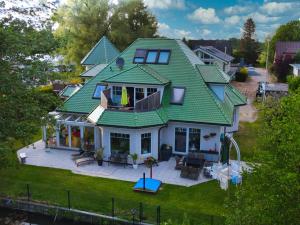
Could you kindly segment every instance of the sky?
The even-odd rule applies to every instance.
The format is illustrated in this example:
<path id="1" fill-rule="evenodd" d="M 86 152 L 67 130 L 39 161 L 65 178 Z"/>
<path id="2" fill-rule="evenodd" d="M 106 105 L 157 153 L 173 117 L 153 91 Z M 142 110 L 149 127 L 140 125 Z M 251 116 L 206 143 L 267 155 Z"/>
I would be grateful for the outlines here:
<path id="1" fill-rule="evenodd" d="M 143 0 L 149 9 L 156 17 L 158 21 L 158 34 L 171 38 L 204 39 L 227 39 L 233 37 L 241 37 L 243 25 L 246 19 L 250 17 L 256 22 L 256 38 L 261 41 L 273 33 L 280 25 L 292 20 L 299 20 L 300 16 L 300 0 L 210 0 Z M 5 8 L 10 8 L 15 5 L 29 9 L 30 7 L 38 5 L 43 2 L 57 2 L 64 3 L 68 0 L 5 0 Z M 47 8 L 46 10 L 35 11 L 33 18 L 45 18 L 49 17 L 50 12 Z M 0 7 L 0 19 L 5 13 Z M 16 15 L 14 16 L 24 19 L 24 15 Z M 119 0 L 109 0 L 113 3 L 118 3 Z"/>
<path id="2" fill-rule="evenodd" d="M 200 39 L 227 39 L 231 37 L 240 37 L 245 20 L 250 17 L 256 22 L 256 38 L 261 41 L 274 32 L 280 25 L 292 20 L 299 20 L 300 16 L 300 0 L 273 1 L 267 0 L 254 0 L 250 1 L 246 0 L 144 0 L 145 3 L 155 16 L 157 17 L 159 26 L 159 34 L 169 37 L 175 38 Z"/>

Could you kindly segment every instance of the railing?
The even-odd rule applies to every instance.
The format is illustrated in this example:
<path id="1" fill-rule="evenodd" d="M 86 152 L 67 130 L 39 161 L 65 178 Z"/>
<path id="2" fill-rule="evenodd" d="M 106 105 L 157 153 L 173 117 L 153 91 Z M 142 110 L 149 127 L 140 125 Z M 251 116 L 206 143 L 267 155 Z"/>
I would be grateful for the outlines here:
<path id="1" fill-rule="evenodd" d="M 101 94 L 101 106 L 106 109 L 119 110 L 129 111 L 144 112 L 151 111 L 156 109 L 160 107 L 160 92 L 156 92 L 152 94 L 146 98 L 140 100 L 136 102 L 135 107 L 131 107 L 117 106 L 113 105 L 111 98 L 111 89 L 105 89 Z"/>
<path id="2" fill-rule="evenodd" d="M 136 102 L 135 110 L 139 112 L 144 112 L 154 110 L 160 107 L 160 92 L 156 92 L 145 98 L 140 100 Z"/>

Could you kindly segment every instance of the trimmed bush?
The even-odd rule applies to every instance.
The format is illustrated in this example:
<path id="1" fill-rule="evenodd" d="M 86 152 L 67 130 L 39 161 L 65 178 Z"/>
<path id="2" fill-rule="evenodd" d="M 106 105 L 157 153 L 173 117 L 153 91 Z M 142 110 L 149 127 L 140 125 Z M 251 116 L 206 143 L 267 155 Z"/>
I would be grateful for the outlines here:
<path id="1" fill-rule="evenodd" d="M 247 68 L 243 67 L 236 73 L 235 78 L 235 80 L 239 82 L 245 82 L 247 80 L 248 76 L 248 72 Z"/>

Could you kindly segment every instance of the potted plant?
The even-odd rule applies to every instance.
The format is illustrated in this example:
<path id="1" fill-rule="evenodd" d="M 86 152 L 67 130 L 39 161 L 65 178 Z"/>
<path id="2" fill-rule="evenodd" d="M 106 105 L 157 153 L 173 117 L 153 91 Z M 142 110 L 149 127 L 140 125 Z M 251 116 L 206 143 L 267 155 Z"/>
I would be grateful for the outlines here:
<path id="1" fill-rule="evenodd" d="M 101 148 L 97 150 L 95 154 L 95 158 L 97 161 L 99 166 L 102 166 L 103 162 L 103 148 Z"/>
<path id="2" fill-rule="evenodd" d="M 133 168 L 136 169 L 138 168 L 137 159 L 138 161 L 138 155 L 135 153 L 134 153 L 130 155 L 132 159 L 133 163 Z"/>
<path id="3" fill-rule="evenodd" d="M 154 157 L 150 156 L 148 157 L 144 160 L 144 162 L 145 166 L 149 168 L 150 168 L 150 178 L 152 178 L 152 168 L 154 164 L 157 164 L 157 161 Z"/>

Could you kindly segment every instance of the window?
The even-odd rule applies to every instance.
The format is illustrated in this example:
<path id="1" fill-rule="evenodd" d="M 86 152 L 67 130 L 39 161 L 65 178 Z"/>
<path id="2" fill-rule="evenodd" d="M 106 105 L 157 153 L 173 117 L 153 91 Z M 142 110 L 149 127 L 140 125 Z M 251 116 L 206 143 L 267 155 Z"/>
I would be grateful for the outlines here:
<path id="1" fill-rule="evenodd" d="M 140 100 L 144 98 L 145 96 L 144 92 L 144 88 L 138 88 L 134 89 L 136 90 L 136 100 Z"/>
<path id="2" fill-rule="evenodd" d="M 147 55 L 146 62 L 147 63 L 155 63 L 157 58 L 158 52 L 157 50 L 149 50 Z"/>
<path id="3" fill-rule="evenodd" d="M 147 53 L 147 50 L 145 49 L 137 49 L 135 53 L 135 55 L 133 61 L 135 63 L 144 63 Z"/>
<path id="4" fill-rule="evenodd" d="M 169 63 L 170 55 L 171 51 L 167 49 L 168 50 L 164 50 L 146 49 L 136 49 L 136 51 L 133 59 L 133 63 L 140 64 L 148 63 L 149 64 L 167 64 Z"/>
<path id="5" fill-rule="evenodd" d="M 185 93 L 185 88 L 183 87 L 174 87 L 172 88 L 171 103 L 174 104 L 183 104 Z"/>
<path id="6" fill-rule="evenodd" d="M 119 105 L 121 101 L 122 89 L 122 87 L 117 86 L 113 86 L 112 91 L 113 94 L 112 99 L 114 103 Z"/>
<path id="7" fill-rule="evenodd" d="M 157 88 L 147 88 L 147 96 L 149 96 L 154 93 L 157 92 Z"/>
<path id="8" fill-rule="evenodd" d="M 146 134 L 141 134 L 141 154 L 147 154 L 151 153 L 151 133 L 144 133 Z"/>
<path id="9" fill-rule="evenodd" d="M 112 133 L 110 134 L 111 152 L 125 153 L 129 153 L 130 141 L 130 135 L 128 134 L 116 133 Z"/>
<path id="10" fill-rule="evenodd" d="M 189 151 L 199 151 L 200 149 L 200 129 L 193 128 L 189 128 Z"/>
<path id="11" fill-rule="evenodd" d="M 186 128 L 175 128 L 175 150 L 176 152 L 180 152 L 185 153 L 186 151 L 186 137 L 187 133 Z"/>
<path id="12" fill-rule="evenodd" d="M 169 62 L 170 54 L 170 50 L 162 50 L 159 55 L 158 62 L 160 64 L 168 64 Z"/>
<path id="13" fill-rule="evenodd" d="M 101 92 L 106 89 L 106 86 L 99 84 L 97 84 L 93 95 L 93 98 L 97 98 L 100 99 L 101 97 Z"/>

